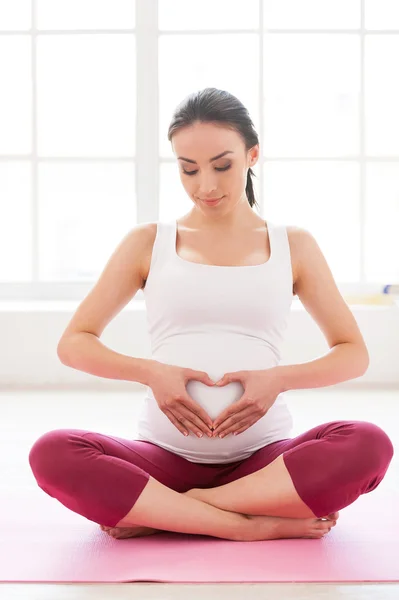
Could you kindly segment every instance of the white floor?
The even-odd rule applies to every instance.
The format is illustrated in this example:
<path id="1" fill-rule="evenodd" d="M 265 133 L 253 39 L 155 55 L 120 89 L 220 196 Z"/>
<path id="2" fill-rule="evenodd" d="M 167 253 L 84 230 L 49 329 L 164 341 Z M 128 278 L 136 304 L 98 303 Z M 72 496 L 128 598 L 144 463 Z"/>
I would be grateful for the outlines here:
<path id="1" fill-rule="evenodd" d="M 27 457 L 30 447 L 41 434 L 50 429 L 70 427 L 94 430 L 129 438 L 133 438 L 135 434 L 135 418 L 144 394 L 142 390 L 135 392 L 64 391 L 56 390 L 32 391 L 0 390 L 1 419 L 0 424 L 0 464 L 2 477 L 0 487 L 19 487 L 24 488 L 37 485 L 29 466 Z M 0 598 L 24 600 L 62 600 L 108 600 L 137 599 L 178 600 L 189 597 L 193 600 L 205 598 L 209 600 L 238 599 L 244 594 L 246 599 L 291 600 L 317 599 L 326 600 L 346 599 L 367 600 L 389 600 L 399 598 L 399 584 L 330 585 L 332 584 L 160 584 L 132 583 L 120 585 L 70 584 L 66 585 L 40 584 L 0 584 Z M 322 389 L 293 391 L 288 394 L 288 403 L 294 418 L 294 436 L 318 424 L 332 420 L 356 419 L 373 422 L 384 429 L 397 449 L 399 442 L 399 389 L 354 390 L 336 386 Z M 399 489 L 399 457 L 395 454 L 383 484 Z M 12 453 L 6 452 L 12 447 Z"/>

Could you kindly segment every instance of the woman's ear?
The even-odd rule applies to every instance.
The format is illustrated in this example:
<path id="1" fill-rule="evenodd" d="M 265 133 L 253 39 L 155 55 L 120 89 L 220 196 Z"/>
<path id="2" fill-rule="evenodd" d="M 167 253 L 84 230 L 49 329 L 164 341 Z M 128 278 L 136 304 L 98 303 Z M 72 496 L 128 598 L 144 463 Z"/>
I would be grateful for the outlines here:
<path id="1" fill-rule="evenodd" d="M 251 167 L 255 165 L 257 163 L 259 155 L 259 146 L 258 144 L 252 148 L 251 149 L 249 152 L 249 165 L 247 166 Z"/>

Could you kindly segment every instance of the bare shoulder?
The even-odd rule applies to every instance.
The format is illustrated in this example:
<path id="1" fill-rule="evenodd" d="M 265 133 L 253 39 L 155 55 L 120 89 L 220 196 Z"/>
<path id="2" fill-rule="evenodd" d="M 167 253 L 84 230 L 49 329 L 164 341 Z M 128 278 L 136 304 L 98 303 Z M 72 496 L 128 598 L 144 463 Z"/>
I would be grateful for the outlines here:
<path id="1" fill-rule="evenodd" d="M 309 233 L 308 231 L 298 226 L 292 225 L 287 225 L 286 227 L 290 248 L 294 287 L 299 275 L 299 263 L 301 256 L 301 250 L 303 250 L 304 243 L 304 239 Z"/>
<path id="2" fill-rule="evenodd" d="M 352 311 L 342 295 L 336 282 L 333 273 L 317 240 L 311 232 L 303 228 L 297 227 L 287 227 L 289 242 L 295 258 L 296 270 L 295 292 L 306 310 L 318 325 L 324 336 L 330 348 L 341 343 L 354 343 L 359 345 L 363 352 L 365 369 L 367 369 L 369 359 L 366 345 Z"/>
<path id="3" fill-rule="evenodd" d="M 156 235 L 157 231 L 157 222 L 147 222 L 139 225 L 137 227 L 141 229 L 143 237 L 144 240 L 147 245 L 152 246 L 155 240 Z"/>
<path id="4" fill-rule="evenodd" d="M 144 222 L 133 226 L 125 237 L 126 243 L 126 250 L 131 258 L 136 257 L 136 263 L 141 281 L 140 289 L 144 288 L 148 273 L 151 259 L 152 248 L 155 240 L 157 229 L 157 222 Z"/>
<path id="5" fill-rule="evenodd" d="M 298 293 L 299 280 L 302 273 L 304 274 L 305 269 L 315 269 L 317 263 L 323 262 L 326 264 L 325 258 L 315 237 L 310 231 L 302 227 L 293 225 L 286 226 L 290 249 L 293 274 L 294 290 L 294 294 Z"/>
<path id="6" fill-rule="evenodd" d="M 142 289 L 144 289 L 150 268 L 152 253 L 157 231 L 157 222 L 147 222 L 140 225 L 142 233 L 143 244 L 142 257 L 141 267 L 142 271 Z"/>

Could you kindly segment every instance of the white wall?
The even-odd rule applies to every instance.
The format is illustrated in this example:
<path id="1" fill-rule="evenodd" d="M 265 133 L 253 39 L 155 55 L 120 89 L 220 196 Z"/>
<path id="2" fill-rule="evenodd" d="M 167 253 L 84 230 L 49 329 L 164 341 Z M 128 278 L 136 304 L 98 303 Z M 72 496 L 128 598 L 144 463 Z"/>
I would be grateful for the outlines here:
<path id="1" fill-rule="evenodd" d="M 141 384 L 98 377 L 67 367 L 59 361 L 56 350 L 60 338 L 78 305 L 76 302 L 2 302 L 0 306 L 0 388 L 29 387 L 82 387 L 106 389 L 145 389 Z M 350 386 L 399 385 L 399 309 L 395 306 L 351 306 L 352 310 L 367 344 L 371 360 L 367 373 L 363 376 L 340 385 Z M 149 336 L 147 330 L 145 304 L 135 301 L 127 305 L 108 326 L 101 337 L 101 341 L 115 351 L 134 357 L 151 358 Z M 322 333 L 307 312 L 300 305 L 292 307 L 285 344 L 282 349 L 282 364 L 302 363 L 317 358 L 328 351 L 328 346 Z"/>

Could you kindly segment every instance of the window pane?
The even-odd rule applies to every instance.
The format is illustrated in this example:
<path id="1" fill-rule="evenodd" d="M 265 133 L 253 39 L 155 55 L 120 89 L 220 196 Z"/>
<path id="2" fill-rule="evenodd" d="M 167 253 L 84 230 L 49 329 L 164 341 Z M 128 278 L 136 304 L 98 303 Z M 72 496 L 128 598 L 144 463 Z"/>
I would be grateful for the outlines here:
<path id="1" fill-rule="evenodd" d="M 399 27 L 399 4 L 397 0 L 365 0 L 365 27 L 368 29 L 395 29 Z"/>
<path id="2" fill-rule="evenodd" d="M 175 109 L 186 96 L 204 87 L 213 87 L 226 90 L 236 96 L 247 108 L 258 132 L 259 112 L 259 94 L 258 59 L 259 49 L 258 36 L 254 34 L 237 34 L 233 35 L 196 35 L 160 36 L 159 43 L 160 118 L 160 136 L 159 140 L 161 157 L 174 157 L 170 142 L 167 138 L 167 131 Z M 248 59 L 243 61 L 243 48 Z M 220 51 L 223 47 L 223 57 Z"/>
<path id="3" fill-rule="evenodd" d="M 306 28 L 310 29 L 325 28 L 331 29 L 340 28 L 355 28 L 360 27 L 360 0 L 354 0 L 315 0 L 263 0 L 264 10 L 264 26 L 272 28 Z"/>
<path id="4" fill-rule="evenodd" d="M 84 281 L 96 279 L 104 267 L 112 252 L 128 231 L 137 222 L 135 188 L 134 165 L 102 162 L 88 164 L 52 163 L 40 163 L 39 168 L 39 251 L 40 279 L 50 281 Z"/>
<path id="5" fill-rule="evenodd" d="M 360 277 L 360 221 L 359 198 L 359 165 L 355 163 L 323 162 L 277 162 L 266 162 L 264 173 L 264 210 L 266 217 L 273 222 L 304 227 L 315 237 L 328 262 L 336 282 L 349 282 L 358 281 Z"/>
<path id="6" fill-rule="evenodd" d="M 330 156 L 351 155 L 359 153 L 359 141 L 360 39 L 357 35 L 291 34 L 266 34 L 264 50 L 265 106 L 264 143 L 265 156 Z"/>
<path id="7" fill-rule="evenodd" d="M 31 28 L 31 7 L 32 3 L 31 0 L 2 0 L 0 3 L 0 30 L 6 31 L 13 30 L 25 30 Z"/>
<path id="8" fill-rule="evenodd" d="M 0 36 L 0 154 L 15 154 L 30 153 L 32 149 L 31 131 L 32 127 L 31 120 L 31 105 L 32 101 L 31 80 L 31 44 L 30 37 L 26 35 L 13 35 L 11 36 Z"/>
<path id="9" fill-rule="evenodd" d="M 233 29 L 256 28 L 259 26 L 259 0 L 246 0 L 246 2 L 239 0 L 203 0 L 199 3 L 191 3 L 191 5 L 185 0 L 158 0 L 159 14 L 159 30 L 182 30 L 189 29 L 193 30 L 208 29 Z"/>
<path id="10" fill-rule="evenodd" d="M 31 174 L 31 164 L 26 161 L 0 161 L 0 208 L 1 212 L 0 225 L 0 281 L 7 282 L 31 281 L 31 253 L 32 237 L 31 233 L 32 219 L 31 194 L 32 179 Z"/>
<path id="11" fill-rule="evenodd" d="M 38 149 L 40 155 L 79 156 L 134 156 L 135 148 L 136 78 L 135 65 L 135 34 L 85 35 L 72 35 L 39 35 L 37 42 L 38 72 Z"/>
<path id="12" fill-rule="evenodd" d="M 365 137 L 367 155 L 399 155 L 399 119 L 398 115 L 399 97 L 399 88 L 398 77 L 394 75 L 398 68 L 399 54 L 399 41 L 398 36 L 390 35 L 378 35 L 374 36 L 366 36 L 365 81 L 365 103 L 366 133 Z"/>
<path id="13" fill-rule="evenodd" d="M 45 0 L 37 0 L 37 25 L 39 29 L 56 29 L 60 30 L 75 29 L 110 29 L 119 28 L 126 29 L 135 27 L 135 0 L 103 0 L 100 2 L 94 0 Z"/>
<path id="14" fill-rule="evenodd" d="M 367 165 L 365 235 L 366 233 L 365 259 L 367 280 L 371 282 L 377 282 L 382 284 L 399 283 L 399 239 L 398 235 L 399 221 L 399 165 L 395 163 L 375 163 Z"/>

